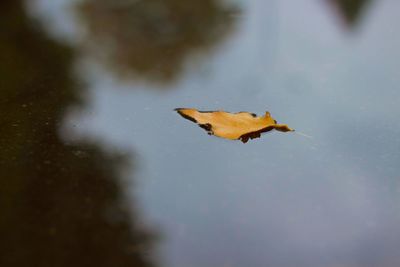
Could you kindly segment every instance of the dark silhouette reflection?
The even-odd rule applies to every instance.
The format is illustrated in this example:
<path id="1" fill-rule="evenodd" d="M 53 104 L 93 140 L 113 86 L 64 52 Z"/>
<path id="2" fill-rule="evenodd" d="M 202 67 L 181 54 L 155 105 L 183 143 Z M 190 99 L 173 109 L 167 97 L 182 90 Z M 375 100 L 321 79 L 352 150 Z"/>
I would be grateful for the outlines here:
<path id="1" fill-rule="evenodd" d="M 333 4 L 342 18 L 345 24 L 350 28 L 354 27 L 357 23 L 362 15 L 363 11 L 367 5 L 372 0 L 327 0 L 329 1 Z"/>
<path id="2" fill-rule="evenodd" d="M 2 31 L 0 38 L 0 68 L 2 75 L 0 83 L 0 211 L 0 266 L 36 266 L 40 267 L 81 266 L 154 266 L 149 255 L 154 237 L 152 233 L 139 225 L 137 215 L 127 212 L 127 208 L 123 206 L 118 180 L 118 172 L 128 162 L 126 157 L 106 154 L 95 144 L 84 143 L 77 145 L 64 143 L 59 137 L 58 128 L 67 107 L 79 103 L 79 86 L 68 74 L 73 54 L 72 50 L 45 37 L 32 22 L 27 19 L 20 1 L 12 0 L 3 0 L 0 4 L 0 23 Z"/>
<path id="3" fill-rule="evenodd" d="M 211 47 L 226 36 L 233 24 L 233 19 L 236 12 L 235 8 L 223 6 L 218 0 L 189 1 L 185 0 L 87 0 L 79 6 L 79 12 L 84 23 L 87 27 L 86 43 L 89 48 L 90 52 L 94 52 L 102 60 L 116 73 L 121 77 L 126 78 L 135 76 L 153 81 L 164 82 L 172 82 L 180 73 L 185 60 L 191 54 Z"/>

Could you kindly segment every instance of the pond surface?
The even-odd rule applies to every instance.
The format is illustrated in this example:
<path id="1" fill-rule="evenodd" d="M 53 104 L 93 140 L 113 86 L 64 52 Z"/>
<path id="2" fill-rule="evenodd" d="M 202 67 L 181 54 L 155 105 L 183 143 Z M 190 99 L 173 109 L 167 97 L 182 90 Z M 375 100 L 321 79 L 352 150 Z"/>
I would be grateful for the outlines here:
<path id="1" fill-rule="evenodd" d="M 248 1 L 110 0 L 93 1 L 41 0 L 25 2 L 6 0 L 1 5 L 0 70 L 2 74 L 0 114 L 0 266 L 79 266 L 260 267 L 264 266 L 289 267 L 391 267 L 400 266 L 400 127 L 399 122 L 400 102 L 400 2 L 393 0 L 358 1 L 322 0 L 280 1 L 252 0 Z M 173 109 L 182 107 L 204 110 L 248 111 L 262 115 L 268 110 L 276 120 L 296 129 L 295 133 L 270 132 L 245 144 L 208 135 L 196 125 L 180 117 Z"/>

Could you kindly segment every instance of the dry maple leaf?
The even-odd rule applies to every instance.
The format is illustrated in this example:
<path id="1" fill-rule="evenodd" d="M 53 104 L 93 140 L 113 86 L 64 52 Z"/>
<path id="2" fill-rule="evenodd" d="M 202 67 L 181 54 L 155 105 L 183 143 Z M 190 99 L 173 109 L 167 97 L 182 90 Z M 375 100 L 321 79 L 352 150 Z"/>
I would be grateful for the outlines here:
<path id="1" fill-rule="evenodd" d="M 275 129 L 275 130 L 283 132 L 294 131 L 285 124 L 279 124 L 271 117 L 269 112 L 266 112 L 264 116 L 258 117 L 253 113 L 245 112 L 231 113 L 223 111 L 199 111 L 195 109 L 187 108 L 177 108 L 176 110 L 182 117 L 198 124 L 199 126 L 207 131 L 209 135 L 214 135 L 222 138 L 234 140 L 240 139 L 244 144 L 250 139 L 259 138 L 263 132 L 267 132 Z"/>

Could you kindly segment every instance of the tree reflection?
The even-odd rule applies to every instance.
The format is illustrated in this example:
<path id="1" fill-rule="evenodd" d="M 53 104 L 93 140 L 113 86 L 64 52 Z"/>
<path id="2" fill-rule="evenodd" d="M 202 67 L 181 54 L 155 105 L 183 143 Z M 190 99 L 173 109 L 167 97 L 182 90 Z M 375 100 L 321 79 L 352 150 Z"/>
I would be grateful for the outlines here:
<path id="1" fill-rule="evenodd" d="M 73 53 L 71 49 L 46 38 L 26 16 L 19 0 L 3 0 L 0 4 L 0 23 L 2 30 L 0 37 L 0 71 L 2 75 L 0 83 L 0 174 L 0 266 L 58 266 L 154 266 L 147 253 L 151 248 L 154 237 L 151 232 L 133 224 L 138 221 L 137 215 L 128 213 L 121 200 L 121 193 L 118 184 L 118 171 L 127 164 L 127 158 L 103 152 L 96 144 L 85 143 L 79 144 L 66 144 L 59 138 L 58 128 L 67 107 L 79 102 L 79 86 L 69 75 Z"/>
<path id="2" fill-rule="evenodd" d="M 224 37 L 232 27 L 235 9 L 224 6 L 217 0 L 188 1 L 184 0 L 87 0 L 78 7 L 83 21 L 87 26 L 86 43 L 91 51 L 107 63 L 115 73 L 123 77 L 135 75 L 145 79 L 161 82 L 171 82 L 180 74 L 185 60 L 188 56 L 196 52 L 210 48 Z"/>
<path id="3" fill-rule="evenodd" d="M 341 16 L 348 27 L 352 27 L 356 25 L 362 14 L 363 9 L 364 9 L 371 0 L 328 0 L 333 4 L 334 4 L 338 11 L 338 12 Z"/>

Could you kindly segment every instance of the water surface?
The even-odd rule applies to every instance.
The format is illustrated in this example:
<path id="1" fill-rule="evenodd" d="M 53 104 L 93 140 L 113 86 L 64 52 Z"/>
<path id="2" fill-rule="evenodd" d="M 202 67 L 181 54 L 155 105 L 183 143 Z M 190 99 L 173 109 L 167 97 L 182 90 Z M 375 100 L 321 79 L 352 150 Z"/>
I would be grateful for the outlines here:
<path id="1" fill-rule="evenodd" d="M 21 7 L 11 2 L 6 6 L 18 14 L 3 19 L 11 30 L 3 48 L 12 67 L 4 63 L 1 69 L 7 71 L 2 87 L 1 130 L 2 196 L 1 200 L 4 217 L 0 222 L 2 251 L 11 246 L 13 254 L 0 253 L 7 266 L 25 266 L 28 261 L 40 266 L 91 266 L 169 266 L 173 267 L 250 266 L 316 266 L 327 267 L 350 266 L 399 266 L 400 228 L 400 182 L 399 177 L 400 147 L 399 104 L 400 60 L 399 3 L 393 0 L 373 1 L 354 1 L 358 6 L 346 6 L 343 1 L 271 1 L 259 0 L 226 2 L 142 1 L 87 1 L 84 5 L 67 1 L 41 1 Z M 184 120 L 172 110 L 178 107 L 192 107 L 205 110 L 249 111 L 261 115 L 267 110 L 276 119 L 312 137 L 274 132 L 244 144 L 209 136 L 194 124 Z M 16 25 L 12 18 L 17 16 L 22 19 Z"/>

